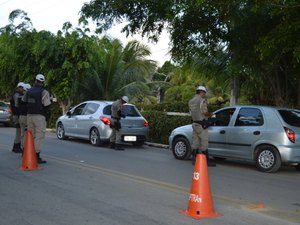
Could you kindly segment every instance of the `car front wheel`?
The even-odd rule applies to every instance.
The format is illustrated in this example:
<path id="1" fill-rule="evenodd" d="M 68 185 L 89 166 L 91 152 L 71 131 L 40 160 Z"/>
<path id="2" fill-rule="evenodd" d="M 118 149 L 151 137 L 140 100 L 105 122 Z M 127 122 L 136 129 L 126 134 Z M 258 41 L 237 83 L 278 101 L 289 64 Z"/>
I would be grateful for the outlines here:
<path id="1" fill-rule="evenodd" d="M 257 148 L 256 155 L 256 165 L 259 171 L 264 172 L 272 173 L 278 171 L 281 165 L 281 159 L 279 154 L 276 148 L 272 146 L 266 145 L 262 145 Z"/>
<path id="2" fill-rule="evenodd" d="M 99 132 L 97 128 L 92 128 L 90 132 L 90 143 L 95 146 L 97 146 L 101 145 L 100 136 Z"/>
<path id="3" fill-rule="evenodd" d="M 189 142 L 186 138 L 182 137 L 177 137 L 179 138 L 175 138 L 172 144 L 172 151 L 175 158 L 181 160 L 187 159 L 191 154 L 191 148 Z"/>
<path id="4" fill-rule="evenodd" d="M 67 139 L 67 136 L 65 136 L 65 132 L 63 124 L 60 122 L 57 126 L 56 130 L 56 134 L 58 139 L 63 140 Z"/>

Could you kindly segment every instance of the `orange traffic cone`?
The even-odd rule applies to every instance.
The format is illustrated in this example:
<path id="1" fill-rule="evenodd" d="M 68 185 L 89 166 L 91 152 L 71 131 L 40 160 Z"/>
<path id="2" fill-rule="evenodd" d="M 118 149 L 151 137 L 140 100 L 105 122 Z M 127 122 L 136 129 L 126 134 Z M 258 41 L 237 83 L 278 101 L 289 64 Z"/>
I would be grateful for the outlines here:
<path id="1" fill-rule="evenodd" d="M 181 212 L 195 219 L 214 217 L 220 216 L 223 214 L 215 212 L 213 204 L 209 179 L 208 174 L 208 170 L 206 158 L 205 154 L 197 154 L 196 159 L 193 176 L 191 189 L 190 191 L 188 209 Z"/>
<path id="2" fill-rule="evenodd" d="M 32 132 L 31 130 L 27 130 L 26 133 L 25 146 L 23 154 L 22 165 L 21 169 L 26 171 L 33 170 L 37 170 L 38 168 L 38 166 L 36 154 Z"/>

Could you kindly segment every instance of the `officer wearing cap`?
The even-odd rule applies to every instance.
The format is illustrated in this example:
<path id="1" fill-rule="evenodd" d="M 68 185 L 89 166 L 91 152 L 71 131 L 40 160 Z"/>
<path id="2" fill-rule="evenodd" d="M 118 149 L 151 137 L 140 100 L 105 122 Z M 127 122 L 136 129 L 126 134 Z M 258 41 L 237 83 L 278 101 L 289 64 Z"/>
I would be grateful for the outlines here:
<path id="1" fill-rule="evenodd" d="M 23 82 L 19 82 L 14 92 L 11 97 L 10 102 L 10 108 L 11 106 L 13 124 L 16 129 L 15 134 L 14 144 L 13 147 L 12 152 L 17 153 L 22 153 L 21 142 L 21 133 L 19 121 L 19 114 L 20 116 L 19 109 L 19 99 L 22 98 L 23 94 L 23 90 L 24 84 Z"/>
<path id="2" fill-rule="evenodd" d="M 120 128 L 121 130 L 121 125 L 120 121 L 121 117 L 125 117 L 126 116 L 122 114 L 122 108 L 124 104 L 128 103 L 129 100 L 127 96 L 124 96 L 114 102 L 111 107 L 111 122 L 112 133 L 110 139 L 110 148 L 112 148 L 116 150 L 123 150 L 125 149 L 121 147 L 121 135 Z"/>
<path id="3" fill-rule="evenodd" d="M 192 122 L 193 133 L 192 138 L 193 164 L 195 163 L 196 155 L 197 153 L 201 153 L 206 155 L 207 159 L 207 162 L 208 166 L 215 166 L 215 164 L 209 160 L 208 153 L 208 124 L 207 119 L 212 116 L 212 113 L 208 112 L 207 101 L 205 98 L 207 90 L 204 86 L 198 86 L 196 90 L 196 92 L 195 96 L 191 99 L 190 100 L 188 104 L 189 106 L 189 110 L 192 117 L 193 123 Z"/>
<path id="4" fill-rule="evenodd" d="M 34 86 L 27 91 L 24 95 L 22 100 L 27 103 L 27 129 L 31 130 L 34 138 L 34 142 L 38 163 L 46 163 L 46 161 L 41 159 L 40 154 L 41 150 L 43 141 L 44 141 L 46 129 L 46 122 L 50 114 L 50 108 L 51 102 L 49 93 L 44 87 L 45 76 L 39 73 L 36 77 Z"/>
<path id="5" fill-rule="evenodd" d="M 23 93 L 21 99 L 20 97 L 18 101 L 19 117 L 20 130 L 21 142 L 21 147 L 22 151 L 24 150 L 25 136 L 25 132 L 27 128 L 27 103 L 23 102 L 22 98 L 25 93 L 31 88 L 31 85 L 26 83 L 23 86 Z"/>

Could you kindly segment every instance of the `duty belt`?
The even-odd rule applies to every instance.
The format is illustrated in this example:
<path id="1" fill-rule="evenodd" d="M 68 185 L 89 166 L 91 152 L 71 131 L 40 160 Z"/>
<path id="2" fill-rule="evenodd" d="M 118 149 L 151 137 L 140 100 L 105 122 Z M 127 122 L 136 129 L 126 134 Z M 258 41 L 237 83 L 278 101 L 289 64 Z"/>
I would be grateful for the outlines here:
<path id="1" fill-rule="evenodd" d="M 197 123 L 202 125 L 205 121 L 206 120 L 202 120 L 200 121 L 192 121 L 193 123 Z"/>

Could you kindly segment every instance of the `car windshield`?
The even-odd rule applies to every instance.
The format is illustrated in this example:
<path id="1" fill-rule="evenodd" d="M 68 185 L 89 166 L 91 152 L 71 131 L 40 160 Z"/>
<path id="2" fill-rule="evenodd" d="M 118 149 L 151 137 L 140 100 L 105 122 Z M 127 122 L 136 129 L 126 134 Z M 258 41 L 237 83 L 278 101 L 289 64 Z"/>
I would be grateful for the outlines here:
<path id="1" fill-rule="evenodd" d="M 122 113 L 124 116 L 135 117 L 140 117 L 140 115 L 136 108 L 132 105 L 124 105 L 122 108 Z M 107 105 L 103 110 L 103 114 L 106 115 L 111 115 L 111 105 Z"/>
<path id="2" fill-rule="evenodd" d="M 8 107 L 8 106 L 5 102 L 1 102 L 0 100 L 0 107 Z"/>
<path id="3" fill-rule="evenodd" d="M 300 127 L 300 111 L 296 110 L 278 110 L 279 113 L 284 121 L 288 124 L 292 126 Z"/>

